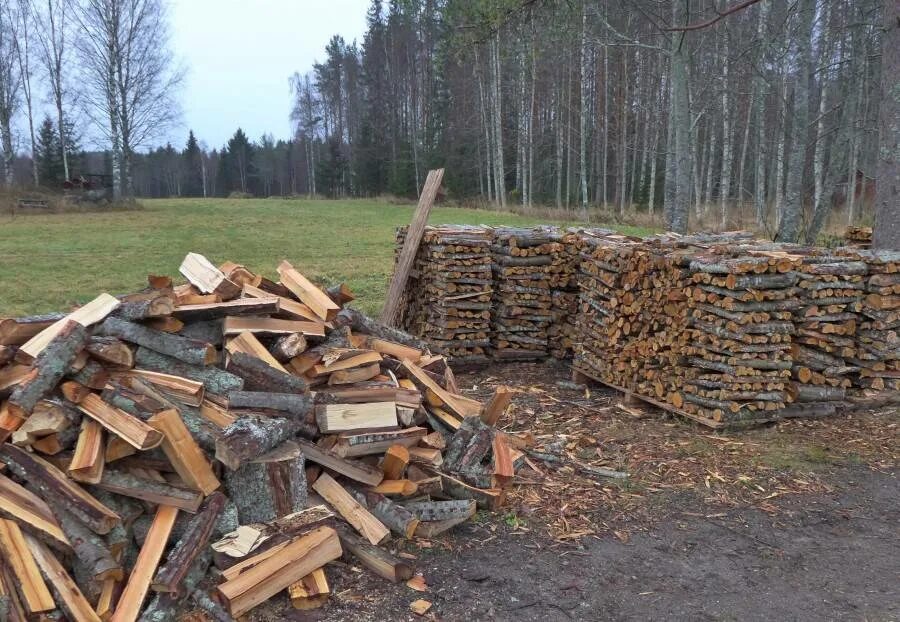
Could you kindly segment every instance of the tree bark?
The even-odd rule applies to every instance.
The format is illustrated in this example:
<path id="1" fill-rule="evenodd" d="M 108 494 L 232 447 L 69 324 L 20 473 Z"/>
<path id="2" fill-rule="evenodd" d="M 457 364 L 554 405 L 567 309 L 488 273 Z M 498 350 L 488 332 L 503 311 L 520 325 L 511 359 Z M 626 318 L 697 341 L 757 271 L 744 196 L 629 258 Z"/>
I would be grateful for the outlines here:
<path id="1" fill-rule="evenodd" d="M 875 204 L 875 225 L 873 229 L 873 249 L 900 250 L 900 76 L 900 17 L 894 0 L 884 0 L 884 26 L 882 56 L 882 77 L 879 125 L 878 171 Z"/>

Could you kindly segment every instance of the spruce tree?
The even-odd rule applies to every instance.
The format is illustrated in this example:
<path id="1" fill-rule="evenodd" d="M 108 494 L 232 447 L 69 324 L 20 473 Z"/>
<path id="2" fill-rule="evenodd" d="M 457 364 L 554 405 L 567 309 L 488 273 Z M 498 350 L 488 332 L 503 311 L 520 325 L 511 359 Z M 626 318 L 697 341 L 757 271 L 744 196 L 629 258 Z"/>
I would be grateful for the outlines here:
<path id="1" fill-rule="evenodd" d="M 35 153 L 37 161 L 39 177 L 43 185 L 51 189 L 59 187 L 63 180 L 64 173 L 59 136 L 55 124 L 50 117 L 46 116 L 42 122 L 38 132 Z"/>
<path id="2" fill-rule="evenodd" d="M 192 130 L 190 130 L 185 149 L 182 153 L 184 178 L 182 181 L 181 196 L 190 197 L 201 197 L 203 191 L 202 164 L 201 160 L 202 154 L 197 140 Z"/>

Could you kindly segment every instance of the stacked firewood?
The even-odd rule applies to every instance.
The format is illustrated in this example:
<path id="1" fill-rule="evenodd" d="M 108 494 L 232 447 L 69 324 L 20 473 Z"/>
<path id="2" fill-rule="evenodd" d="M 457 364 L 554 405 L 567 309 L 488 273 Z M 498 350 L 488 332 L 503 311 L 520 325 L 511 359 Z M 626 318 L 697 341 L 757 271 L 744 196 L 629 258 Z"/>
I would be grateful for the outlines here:
<path id="1" fill-rule="evenodd" d="M 487 406 L 461 395 L 445 357 L 431 354 L 426 344 L 401 330 L 385 327 L 345 305 L 354 298 L 345 286 L 320 289 L 286 261 L 278 265 L 278 283 L 235 263 L 216 265 L 192 252 L 179 267 L 187 282 L 178 286 L 169 277 L 151 276 L 147 289 L 125 296 L 102 295 L 69 313 L 0 320 L 0 597 L 12 620 L 40 617 L 122 622 L 174 620 L 183 606 L 200 607 L 216 620 L 236 618 L 278 593 L 287 593 L 297 608 L 316 607 L 328 599 L 328 563 L 344 555 L 389 581 L 410 579 L 412 567 L 380 546 L 392 538 L 432 537 L 474 516 L 477 507 L 498 508 L 522 456 L 511 439 L 493 428 L 510 401 L 510 390 L 501 387 Z"/>
<path id="2" fill-rule="evenodd" d="M 563 255 L 562 233 L 555 227 L 518 228 L 498 227 L 493 230 L 492 252 L 493 256 L 494 284 L 491 349 L 491 355 L 498 360 L 523 360 L 545 358 L 549 353 L 549 328 L 553 320 L 552 303 L 552 290 L 569 282 L 570 269 Z"/>
<path id="3" fill-rule="evenodd" d="M 900 390 L 900 256 L 899 252 L 846 249 L 840 253 L 855 262 L 861 262 L 866 265 L 865 294 L 861 307 L 858 325 L 855 336 L 856 358 L 852 361 L 859 369 L 855 384 L 862 388 L 880 390 Z"/>
<path id="4" fill-rule="evenodd" d="M 575 345 L 578 338 L 577 316 L 579 299 L 578 279 L 580 267 L 580 255 L 584 244 L 583 240 L 586 234 L 585 230 L 569 229 L 561 237 L 559 250 L 554 253 L 560 263 L 562 269 L 551 292 L 552 299 L 551 303 L 552 319 L 548 332 L 548 344 L 551 356 L 560 359 L 572 358 L 575 349 Z M 598 233 L 613 233 L 605 230 L 594 230 Z"/>
<path id="5" fill-rule="evenodd" d="M 797 295 L 801 305 L 794 311 L 796 332 L 792 341 L 793 381 L 789 388 L 792 404 L 785 413 L 791 415 L 822 415 L 833 414 L 835 406 L 831 403 L 845 400 L 846 388 L 852 386 L 852 376 L 858 369 L 852 362 L 856 355 L 855 338 L 865 290 L 865 277 L 867 270 L 865 263 L 834 255 L 821 249 L 799 248 L 791 251 L 805 255 L 798 269 Z"/>
<path id="6" fill-rule="evenodd" d="M 486 350 L 490 342 L 492 277 L 490 245 L 491 233 L 487 228 L 460 225 L 426 226 L 417 254 L 411 280 L 406 289 L 407 300 L 400 323 L 411 333 L 422 337 L 437 350 L 456 363 L 486 362 Z M 398 230 L 397 249 L 402 249 L 407 227 Z"/>
<path id="7" fill-rule="evenodd" d="M 873 229 L 871 227 L 859 226 L 853 226 L 851 225 L 846 228 L 844 236 L 848 246 L 851 246 L 861 248 L 869 248 L 871 245 L 873 233 Z"/>

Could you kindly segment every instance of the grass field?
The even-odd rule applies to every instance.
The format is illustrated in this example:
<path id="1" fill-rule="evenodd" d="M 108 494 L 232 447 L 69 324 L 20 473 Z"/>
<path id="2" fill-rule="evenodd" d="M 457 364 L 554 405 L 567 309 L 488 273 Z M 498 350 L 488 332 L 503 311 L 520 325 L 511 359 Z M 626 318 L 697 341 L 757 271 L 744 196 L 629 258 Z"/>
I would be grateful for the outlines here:
<path id="1" fill-rule="evenodd" d="M 0 316 L 13 316 L 61 310 L 86 301 L 101 292 L 122 293 L 145 287 L 147 274 L 177 275 L 178 266 L 188 250 L 206 254 L 215 264 L 230 259 L 273 278 L 278 261 L 287 259 L 309 276 L 329 283 L 346 281 L 357 294 L 363 309 L 372 312 L 381 306 L 392 266 L 394 230 L 411 219 L 413 207 L 372 200 L 351 201 L 179 199 L 144 201 L 141 211 L 125 212 L 0 216 Z M 543 221 L 511 214 L 443 207 L 432 210 L 431 223 L 506 224 L 535 224 Z M 623 232 L 642 233 L 639 229 L 624 227 Z"/>

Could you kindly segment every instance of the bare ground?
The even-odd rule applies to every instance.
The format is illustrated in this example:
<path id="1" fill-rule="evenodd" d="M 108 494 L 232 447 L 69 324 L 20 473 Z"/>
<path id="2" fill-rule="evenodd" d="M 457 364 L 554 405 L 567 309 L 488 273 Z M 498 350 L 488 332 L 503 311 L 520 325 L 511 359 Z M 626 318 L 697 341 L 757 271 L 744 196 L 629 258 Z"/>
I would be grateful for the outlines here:
<path id="1" fill-rule="evenodd" d="M 253 612 L 256 620 L 417 620 L 408 605 L 419 597 L 434 603 L 425 620 L 900 620 L 900 483 L 898 479 L 900 415 L 893 410 L 822 421 L 790 422 L 739 433 L 717 434 L 654 412 L 638 420 L 617 408 L 615 395 L 594 388 L 589 397 L 566 385 L 564 368 L 535 365 L 489 370 L 497 376 L 462 375 L 460 385 L 481 396 L 500 381 L 526 389 L 505 426 L 512 433 L 529 431 L 538 450 L 560 448 L 568 463 L 549 465 L 534 461 L 520 472 L 520 483 L 503 513 L 478 515 L 478 520 L 430 542 L 402 543 L 396 552 L 412 558 L 429 587 L 425 593 L 384 581 L 351 564 L 334 564 L 329 571 L 334 596 L 324 608 L 309 612 L 293 611 L 283 595 Z M 586 477 L 577 465 L 604 466 L 630 471 L 626 483 Z"/>

